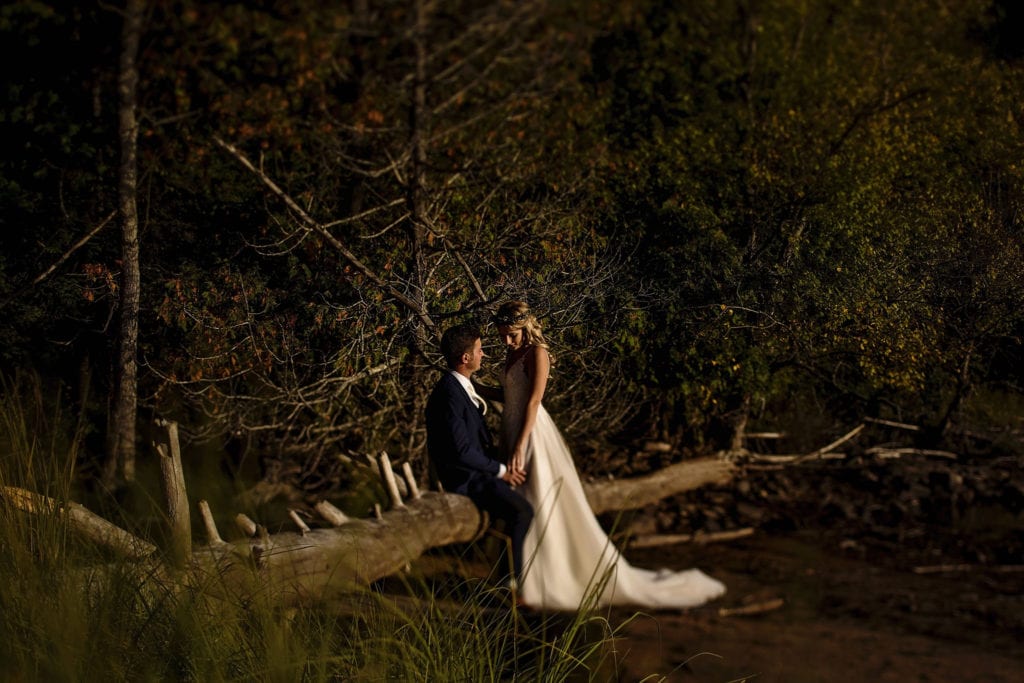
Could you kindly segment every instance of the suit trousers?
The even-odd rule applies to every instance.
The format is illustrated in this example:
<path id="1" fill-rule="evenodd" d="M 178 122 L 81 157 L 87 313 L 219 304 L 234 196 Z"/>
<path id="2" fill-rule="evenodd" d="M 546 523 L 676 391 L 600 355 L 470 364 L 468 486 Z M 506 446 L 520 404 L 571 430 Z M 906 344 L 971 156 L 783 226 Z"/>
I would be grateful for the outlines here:
<path id="1" fill-rule="evenodd" d="M 469 483 L 466 494 L 479 508 L 486 511 L 493 520 L 501 520 L 504 524 L 504 532 L 510 538 L 511 563 L 506 553 L 507 548 L 503 547 L 501 558 L 498 565 L 499 581 L 506 582 L 512 578 L 521 579 L 523 566 L 523 544 L 534 515 L 532 505 L 501 478 L 484 476 L 476 478 Z"/>

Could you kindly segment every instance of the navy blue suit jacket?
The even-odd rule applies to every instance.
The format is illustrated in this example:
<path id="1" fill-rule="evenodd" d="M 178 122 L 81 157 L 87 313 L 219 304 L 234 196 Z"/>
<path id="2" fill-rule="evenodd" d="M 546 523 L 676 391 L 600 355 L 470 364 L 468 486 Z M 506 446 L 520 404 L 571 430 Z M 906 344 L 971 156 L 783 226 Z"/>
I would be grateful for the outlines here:
<path id="1" fill-rule="evenodd" d="M 500 472 L 500 463 L 492 457 L 493 440 L 479 409 L 456 378 L 449 372 L 445 372 L 432 391 L 426 407 L 427 449 L 440 481 L 447 491 L 466 495 L 473 484 L 485 477 L 493 480 Z"/>

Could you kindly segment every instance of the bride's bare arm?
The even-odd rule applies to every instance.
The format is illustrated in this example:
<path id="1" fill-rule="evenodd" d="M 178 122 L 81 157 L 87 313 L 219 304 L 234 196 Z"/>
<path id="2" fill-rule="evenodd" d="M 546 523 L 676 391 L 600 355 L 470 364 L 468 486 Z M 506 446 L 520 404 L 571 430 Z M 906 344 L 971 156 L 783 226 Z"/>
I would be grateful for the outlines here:
<path id="1" fill-rule="evenodd" d="M 550 370 L 550 358 L 546 349 L 534 346 L 529 349 L 524 359 L 527 375 L 530 381 L 530 390 L 519 435 L 512 451 L 509 465 L 512 469 L 522 471 L 525 466 L 525 445 L 531 433 L 536 421 L 537 412 L 542 400 Z"/>
<path id="2" fill-rule="evenodd" d="M 471 380 L 474 388 L 481 397 L 491 401 L 504 402 L 504 396 L 502 388 L 477 383 L 475 380 Z"/>

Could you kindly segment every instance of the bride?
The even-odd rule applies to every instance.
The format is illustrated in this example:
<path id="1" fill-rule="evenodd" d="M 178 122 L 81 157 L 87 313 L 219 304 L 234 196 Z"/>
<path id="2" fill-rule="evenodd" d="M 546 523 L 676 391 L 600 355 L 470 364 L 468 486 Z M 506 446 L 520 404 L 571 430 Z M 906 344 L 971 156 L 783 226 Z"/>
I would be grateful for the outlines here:
<path id="1" fill-rule="evenodd" d="M 587 501 L 569 449 L 541 402 L 552 362 L 539 323 L 524 302 L 514 301 L 503 304 L 492 319 L 507 350 L 503 379 L 505 407 L 502 414 L 501 443 L 510 468 L 527 471 L 526 483 L 519 490 L 534 505 L 535 517 L 526 538 L 523 555 L 528 565 L 518 591 L 524 604 L 544 609 L 572 610 L 603 605 L 629 605 L 656 608 L 685 608 L 697 606 L 724 594 L 724 585 L 695 568 L 677 572 L 648 570 L 631 566 L 621 555 L 600 526 Z"/>

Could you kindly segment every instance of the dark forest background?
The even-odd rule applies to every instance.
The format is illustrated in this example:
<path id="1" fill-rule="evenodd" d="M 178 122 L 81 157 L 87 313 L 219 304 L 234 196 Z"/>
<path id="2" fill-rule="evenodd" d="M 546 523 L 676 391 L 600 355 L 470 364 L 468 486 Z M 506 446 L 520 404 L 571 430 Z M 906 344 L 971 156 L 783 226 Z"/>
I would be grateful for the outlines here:
<path id="1" fill-rule="evenodd" d="M 1010 0 L 855 2 L 790 0 L 594 1 L 580 0 L 199 2 L 154 0 L 142 8 L 132 142 L 123 128 L 127 12 L 119 3 L 9 2 L 0 7 L 5 100 L 0 123 L 0 362 L 7 391 L 31 377 L 45 395 L 70 406 L 89 445 L 78 464 L 83 478 L 123 478 L 127 447 L 109 446 L 125 420 L 112 407 L 124 392 L 125 245 L 124 151 L 135 144 L 139 298 L 136 444 L 142 449 L 151 418 L 177 419 L 191 444 L 233 464 L 254 454 L 268 479 L 312 479 L 340 454 L 386 451 L 420 464 L 424 452 L 423 404 L 439 365 L 438 332 L 459 321 L 486 322 L 497 302 L 524 297 L 540 316 L 557 361 L 546 401 L 590 470 L 601 467 L 602 444 L 654 438 L 669 441 L 680 456 L 734 446 L 743 430 L 785 430 L 792 448 L 814 447 L 867 416 L 921 425 L 922 447 L 966 448 L 970 433 L 995 439 L 1024 415 L 1024 219 L 1024 36 L 1020 6 Z M 490 382 L 503 352 L 488 338 Z"/>

